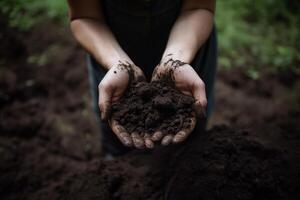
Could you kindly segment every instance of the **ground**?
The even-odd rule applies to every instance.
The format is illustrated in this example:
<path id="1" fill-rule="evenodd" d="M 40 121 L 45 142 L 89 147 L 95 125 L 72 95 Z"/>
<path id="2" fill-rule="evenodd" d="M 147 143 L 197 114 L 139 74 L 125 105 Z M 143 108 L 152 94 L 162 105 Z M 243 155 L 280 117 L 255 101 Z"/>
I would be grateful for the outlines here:
<path id="1" fill-rule="evenodd" d="M 275 74 L 265 71 L 258 80 L 249 79 L 240 68 L 219 71 L 217 75 L 215 112 L 209 122 L 209 132 L 196 135 L 183 145 L 166 148 L 158 148 L 152 152 L 137 151 L 108 162 L 102 158 L 98 127 L 95 121 L 91 107 L 88 78 L 85 63 L 85 53 L 75 42 L 68 29 L 51 22 L 26 33 L 22 33 L 6 27 L 5 23 L 1 23 L 0 52 L 1 57 L 0 70 L 0 198 L 9 200 L 20 199 L 180 199 L 299 199 L 299 165 L 300 153 L 299 146 L 300 119 L 299 96 L 300 82 L 299 77 L 289 73 Z"/>

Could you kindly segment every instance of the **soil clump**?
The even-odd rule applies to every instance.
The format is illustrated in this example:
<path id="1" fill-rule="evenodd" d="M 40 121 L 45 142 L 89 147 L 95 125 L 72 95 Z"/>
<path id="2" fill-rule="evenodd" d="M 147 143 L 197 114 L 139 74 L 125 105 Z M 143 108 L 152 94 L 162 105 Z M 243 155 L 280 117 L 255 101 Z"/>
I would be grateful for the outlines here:
<path id="1" fill-rule="evenodd" d="M 159 82 L 153 82 L 149 83 L 143 82 L 131 86 L 120 100 L 120 101 L 112 105 L 111 113 L 113 118 L 126 128 L 129 133 L 136 132 L 140 134 L 146 134 L 144 133 L 152 134 L 156 131 L 161 131 L 165 134 L 175 134 L 181 130 L 190 128 L 191 125 L 190 120 L 193 116 L 193 107 L 194 99 L 191 97 L 183 94 L 179 91 L 165 83 Z"/>

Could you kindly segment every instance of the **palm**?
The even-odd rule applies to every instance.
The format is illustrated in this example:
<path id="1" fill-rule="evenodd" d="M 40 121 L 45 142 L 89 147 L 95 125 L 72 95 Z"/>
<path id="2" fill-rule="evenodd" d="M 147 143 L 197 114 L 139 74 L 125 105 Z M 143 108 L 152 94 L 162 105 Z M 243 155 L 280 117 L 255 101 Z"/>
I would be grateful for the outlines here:
<path id="1" fill-rule="evenodd" d="M 111 103 L 113 103 L 120 99 L 124 93 L 126 89 L 128 86 L 129 82 L 129 78 L 127 73 L 125 72 L 117 72 L 115 71 L 112 77 L 111 75 L 109 79 L 108 77 L 108 80 L 104 80 L 106 81 L 110 83 L 110 84 L 108 87 L 108 88 L 112 93 L 111 99 Z"/>
<path id="2" fill-rule="evenodd" d="M 120 63 L 119 65 L 111 68 L 104 77 L 99 85 L 99 105 L 101 112 L 101 116 L 103 119 L 107 119 L 110 105 L 115 102 L 119 100 L 122 96 L 130 83 L 133 82 L 144 81 L 145 79 L 143 72 L 137 67 L 132 64 L 127 63 L 125 64 Z M 108 121 L 114 133 L 125 146 L 130 146 L 134 145 L 138 148 L 143 148 L 146 144 L 150 149 L 154 144 L 147 138 L 141 138 L 137 135 L 132 133 L 128 133 L 126 129 L 122 126 L 114 119 L 110 118 Z"/>
<path id="3" fill-rule="evenodd" d="M 186 64 L 181 67 L 175 70 L 174 73 L 174 81 L 176 88 L 182 92 L 183 93 L 187 95 L 193 96 L 193 92 L 196 84 L 199 80 L 200 78 L 191 66 L 187 64 Z"/>
<path id="4" fill-rule="evenodd" d="M 202 108 L 206 106 L 206 99 L 204 83 L 203 82 L 193 68 L 188 64 L 179 61 L 169 60 L 162 64 L 157 66 L 154 71 L 152 78 L 152 81 L 160 81 L 169 80 L 165 77 L 171 77 L 172 81 L 176 88 L 182 92 L 183 94 L 193 96 L 195 100 L 195 111 L 202 114 L 204 109 Z M 158 140 L 162 139 L 162 144 L 177 143 L 181 142 L 186 139 L 193 130 L 195 126 L 196 119 L 193 113 L 193 117 L 191 119 L 192 124 L 189 129 L 183 130 L 178 132 L 175 136 L 171 135 L 168 135 L 162 138 L 162 134 L 158 134 L 154 136 L 153 140 Z"/>

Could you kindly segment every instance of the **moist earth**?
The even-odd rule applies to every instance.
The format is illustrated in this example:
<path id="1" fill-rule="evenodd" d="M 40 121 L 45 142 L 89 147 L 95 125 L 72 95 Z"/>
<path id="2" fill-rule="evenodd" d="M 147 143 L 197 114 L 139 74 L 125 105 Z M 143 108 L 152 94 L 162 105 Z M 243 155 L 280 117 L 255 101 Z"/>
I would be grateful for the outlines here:
<path id="1" fill-rule="evenodd" d="M 282 151 L 259 142 L 251 136 L 251 132 L 230 129 L 225 126 L 219 126 L 208 132 L 200 134 L 193 140 L 178 148 L 167 148 L 159 149 L 151 155 L 147 155 L 136 152 L 114 161 L 96 161 L 92 163 L 83 171 L 79 171 L 68 177 L 49 191 L 42 191 L 35 196 L 36 199 L 96 199 L 107 200 L 116 199 L 121 200 L 134 199 L 157 199 L 180 200 L 188 199 L 192 200 L 205 199 L 236 200 L 255 200 L 283 200 L 296 199 L 297 187 L 296 177 L 300 175 L 293 172 L 293 167 Z M 141 156 L 146 158 L 142 166 L 138 163 Z"/>
<path id="2" fill-rule="evenodd" d="M 143 82 L 141 83 L 131 85 L 119 102 L 111 106 L 112 117 L 125 127 L 129 133 L 136 132 L 140 134 L 146 134 L 144 133 L 152 134 L 156 131 L 162 131 L 163 134 L 176 134 L 179 130 L 188 129 L 191 127 L 191 119 L 193 116 L 193 110 L 192 106 L 194 101 L 192 97 L 183 94 L 174 88 L 163 82 L 153 82 L 149 83 Z"/>

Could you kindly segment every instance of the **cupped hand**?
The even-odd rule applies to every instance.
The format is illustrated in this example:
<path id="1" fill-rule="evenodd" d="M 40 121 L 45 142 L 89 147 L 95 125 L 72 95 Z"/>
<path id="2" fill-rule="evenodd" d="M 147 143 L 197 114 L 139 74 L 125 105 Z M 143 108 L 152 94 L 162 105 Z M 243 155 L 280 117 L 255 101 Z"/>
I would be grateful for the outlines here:
<path id="1" fill-rule="evenodd" d="M 119 139 L 125 146 L 129 147 L 133 146 L 138 149 L 142 149 L 146 148 L 150 149 L 154 148 L 154 144 L 149 134 L 144 134 L 143 136 L 136 132 L 128 133 L 128 131 L 116 120 L 112 118 L 109 122 L 111 127 L 113 131 Z"/>
<path id="2" fill-rule="evenodd" d="M 180 131 L 174 135 L 170 134 L 163 137 L 163 132 L 158 131 L 152 135 L 152 141 L 161 141 L 162 145 L 167 145 L 173 143 L 179 143 L 185 140 L 193 130 L 195 128 L 196 120 L 196 115 L 205 117 L 205 110 L 207 103 L 206 95 L 205 90 L 205 85 L 204 83 L 195 71 L 189 64 L 167 57 L 155 68 L 152 77 L 152 81 L 164 81 L 174 86 L 185 95 L 188 95 L 193 97 L 195 101 L 194 104 L 194 109 L 196 113 L 192 113 L 192 117 L 187 120 L 191 123 L 187 128 Z"/>
<path id="3" fill-rule="evenodd" d="M 130 146 L 134 145 L 138 148 L 142 148 L 145 144 L 144 140 L 140 141 L 139 138 L 137 140 L 134 133 L 128 133 L 124 127 L 119 124 L 116 120 L 110 117 L 110 108 L 112 104 L 120 99 L 124 93 L 130 83 L 133 82 L 145 81 L 145 77 L 141 69 L 133 64 L 129 63 L 125 63 L 119 62 L 117 65 L 110 68 L 100 83 L 98 87 L 99 93 L 99 98 L 98 102 L 101 114 L 101 119 L 104 120 L 108 119 L 108 121 L 112 130 L 123 144 L 126 146 Z"/>

